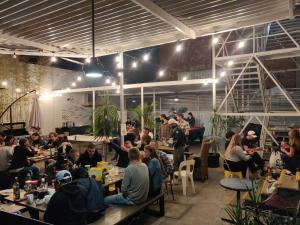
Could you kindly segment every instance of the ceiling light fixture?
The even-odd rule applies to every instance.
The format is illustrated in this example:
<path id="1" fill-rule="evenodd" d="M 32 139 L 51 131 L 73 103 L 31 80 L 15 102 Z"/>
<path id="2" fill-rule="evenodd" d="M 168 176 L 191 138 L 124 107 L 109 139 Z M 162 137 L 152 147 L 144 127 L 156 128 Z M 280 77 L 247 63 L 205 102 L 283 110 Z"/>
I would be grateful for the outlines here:
<path id="1" fill-rule="evenodd" d="M 179 100 L 178 96 L 177 95 L 174 99 L 175 102 L 178 102 Z"/>
<path id="2" fill-rule="evenodd" d="M 245 42 L 244 41 L 240 41 L 238 44 L 238 48 L 243 48 L 245 46 Z"/>
<path id="3" fill-rule="evenodd" d="M 20 88 L 16 88 L 16 92 L 19 93 L 21 92 L 21 89 Z"/>
<path id="4" fill-rule="evenodd" d="M 51 57 L 51 62 L 56 62 L 57 60 L 58 59 L 54 56 Z"/>
<path id="5" fill-rule="evenodd" d="M 72 87 L 76 87 L 76 83 L 74 82 L 72 82 L 71 85 Z"/>
<path id="6" fill-rule="evenodd" d="M 80 76 L 78 76 L 77 79 L 77 81 L 82 81 L 82 77 Z"/>
<path id="7" fill-rule="evenodd" d="M 7 82 L 6 81 L 2 81 L 1 85 L 2 83 L 2 86 L 7 86 Z"/>
<path id="8" fill-rule="evenodd" d="M 14 51 L 13 58 L 16 59 L 17 57 L 17 56 L 15 52 Z"/>
<path id="9" fill-rule="evenodd" d="M 232 66 L 234 62 L 235 61 L 231 60 L 227 62 L 229 63 L 226 65 L 231 66 Z"/>
<path id="10" fill-rule="evenodd" d="M 225 70 L 224 72 L 223 70 L 220 74 L 221 77 L 224 77 L 226 74 Z"/>
<path id="11" fill-rule="evenodd" d="M 135 60 L 132 64 L 132 68 L 136 68 L 137 66 L 137 62 Z"/>
<path id="12" fill-rule="evenodd" d="M 182 44 L 181 43 L 177 43 L 176 48 L 175 47 L 176 52 L 180 52 L 182 49 Z"/>
<path id="13" fill-rule="evenodd" d="M 214 37 L 212 40 L 212 44 L 217 44 L 219 42 L 219 38 L 218 37 Z"/>
<path id="14" fill-rule="evenodd" d="M 143 55 L 143 61 L 147 62 L 149 59 L 149 54 L 147 53 Z"/>
<path id="15" fill-rule="evenodd" d="M 84 71 L 86 76 L 95 78 L 102 77 L 103 73 L 103 69 L 102 66 L 95 56 L 95 12 L 94 1 L 96 0 L 92 0 L 92 54 L 91 62 L 88 64 L 84 66 Z"/>
<path id="16" fill-rule="evenodd" d="M 181 79 L 184 81 L 188 80 L 187 79 L 187 77 L 185 76 Z"/>
<path id="17" fill-rule="evenodd" d="M 111 82 L 110 78 L 107 78 L 105 82 L 106 84 L 110 84 Z"/>
<path id="18" fill-rule="evenodd" d="M 164 70 L 160 70 L 159 72 L 159 76 L 162 77 L 164 74 Z"/>
<path id="19" fill-rule="evenodd" d="M 91 61 L 91 59 L 89 57 L 85 59 L 85 63 L 90 63 Z"/>

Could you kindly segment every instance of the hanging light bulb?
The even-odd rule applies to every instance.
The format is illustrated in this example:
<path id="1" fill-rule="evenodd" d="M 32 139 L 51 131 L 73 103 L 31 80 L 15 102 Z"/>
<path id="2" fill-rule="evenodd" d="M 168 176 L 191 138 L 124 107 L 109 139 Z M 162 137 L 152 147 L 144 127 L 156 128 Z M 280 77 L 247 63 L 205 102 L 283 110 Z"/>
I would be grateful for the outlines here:
<path id="1" fill-rule="evenodd" d="M 136 100 L 134 99 L 133 98 L 132 103 L 136 103 Z"/>
<path id="2" fill-rule="evenodd" d="M 16 92 L 19 93 L 21 92 L 21 89 L 20 88 L 16 88 Z"/>
<path id="3" fill-rule="evenodd" d="M 176 45 L 175 51 L 176 49 L 176 52 L 180 52 L 182 49 L 182 45 L 183 44 L 179 43 Z"/>
<path id="4" fill-rule="evenodd" d="M 238 44 L 238 48 L 243 48 L 245 46 L 245 42 L 244 41 L 240 41 Z"/>
<path id="5" fill-rule="evenodd" d="M 54 56 L 51 57 L 51 62 L 56 62 L 57 60 L 58 59 Z"/>
<path id="6" fill-rule="evenodd" d="M 117 94 L 121 92 L 120 91 L 118 88 L 116 91 Z"/>
<path id="7" fill-rule="evenodd" d="M 221 77 L 224 77 L 226 74 L 225 70 L 224 72 L 223 70 L 220 74 Z"/>
<path id="8" fill-rule="evenodd" d="M 123 74 L 120 72 L 118 72 L 118 76 L 121 76 Z"/>
<path id="9" fill-rule="evenodd" d="M 203 83 L 205 87 L 206 86 L 208 85 L 208 82 L 205 82 Z"/>
<path id="10" fill-rule="evenodd" d="M 177 95 L 174 99 L 175 102 L 178 102 L 179 100 L 178 96 Z"/>
<path id="11" fill-rule="evenodd" d="M 120 56 L 118 54 L 115 58 L 116 63 L 117 62 L 120 62 Z"/>
<path id="12" fill-rule="evenodd" d="M 231 60 L 227 62 L 229 63 L 226 65 L 231 66 L 232 66 L 234 62 L 235 61 Z"/>
<path id="13" fill-rule="evenodd" d="M 114 82 L 112 82 L 112 86 L 116 86 L 116 83 Z"/>
<path id="14" fill-rule="evenodd" d="M 219 38 L 218 37 L 214 37 L 212 40 L 212 44 L 217 44 L 219 42 Z"/>
<path id="15" fill-rule="evenodd" d="M 78 76 L 77 79 L 77 81 L 80 81 L 78 82 L 82 81 L 82 77 L 80 76 Z"/>
<path id="16" fill-rule="evenodd" d="M 136 68 L 137 66 L 137 62 L 135 60 L 132 64 L 132 68 Z"/>
<path id="17" fill-rule="evenodd" d="M 162 77 L 164 74 L 164 70 L 160 70 L 159 72 L 159 76 Z"/>
<path id="18" fill-rule="evenodd" d="M 7 82 L 6 81 L 2 81 L 1 85 L 2 83 L 2 86 L 7 86 Z"/>
<path id="19" fill-rule="evenodd" d="M 15 52 L 14 51 L 13 58 L 16 59 L 17 57 L 17 56 Z"/>
<path id="20" fill-rule="evenodd" d="M 91 61 L 91 59 L 89 57 L 85 59 L 85 63 L 90 63 Z"/>
<path id="21" fill-rule="evenodd" d="M 149 54 L 147 53 L 143 55 L 143 61 L 145 61 L 145 62 L 149 60 Z"/>
<path id="22" fill-rule="evenodd" d="M 110 84 L 111 82 L 110 78 L 107 78 L 105 82 L 107 83 L 105 84 Z"/>
<path id="23" fill-rule="evenodd" d="M 187 77 L 185 76 L 181 79 L 184 81 L 188 80 L 187 79 Z"/>
<path id="24" fill-rule="evenodd" d="M 74 82 L 72 82 L 71 85 L 72 87 L 76 87 L 76 83 Z"/>

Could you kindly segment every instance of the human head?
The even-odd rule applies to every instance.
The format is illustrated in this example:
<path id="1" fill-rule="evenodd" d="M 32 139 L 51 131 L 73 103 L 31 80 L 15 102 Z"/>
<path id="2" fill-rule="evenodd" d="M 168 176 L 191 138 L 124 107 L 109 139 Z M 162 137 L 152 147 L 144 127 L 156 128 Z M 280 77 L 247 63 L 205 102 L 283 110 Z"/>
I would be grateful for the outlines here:
<path id="1" fill-rule="evenodd" d="M 0 132 L 0 142 L 4 142 L 4 141 L 6 137 L 6 135 L 2 132 Z"/>
<path id="2" fill-rule="evenodd" d="M 237 134 L 236 134 L 234 135 L 233 135 L 229 144 L 227 148 L 227 149 L 232 150 L 234 150 L 232 149 L 236 146 L 241 146 L 242 139 L 241 135 Z"/>
<path id="3" fill-rule="evenodd" d="M 177 119 L 176 117 L 177 121 L 182 121 L 184 119 L 183 114 L 179 113 L 178 115 L 177 113 Z"/>
<path id="4" fill-rule="evenodd" d="M 31 139 L 34 141 L 41 139 L 40 135 L 38 135 L 40 134 L 36 132 L 31 135 Z"/>
<path id="5" fill-rule="evenodd" d="M 129 149 L 128 153 L 128 157 L 130 161 L 139 161 L 140 159 L 140 153 L 138 148 L 134 147 L 130 149 Z"/>
<path id="6" fill-rule="evenodd" d="M 255 140 L 253 139 L 257 138 L 257 136 L 255 132 L 256 131 L 250 130 L 247 132 L 247 134 L 246 138 L 249 140 Z"/>
<path id="7" fill-rule="evenodd" d="M 55 188 L 56 190 L 62 186 L 72 182 L 72 176 L 70 172 L 66 170 L 62 170 L 58 172 L 57 173 L 55 179 Z"/>
<path id="8" fill-rule="evenodd" d="M 79 160 L 80 154 L 79 150 L 75 149 L 72 149 L 69 154 L 70 154 L 71 159 L 75 161 L 76 162 Z"/>
<path id="9" fill-rule="evenodd" d="M 12 146 L 17 144 L 17 141 L 15 137 L 13 136 L 7 136 L 5 139 L 5 145 L 8 146 Z"/>
<path id="10" fill-rule="evenodd" d="M 168 121 L 168 119 L 166 115 L 165 114 L 161 114 L 160 117 L 160 121 L 164 122 L 167 121 Z"/>
<path id="11" fill-rule="evenodd" d="M 129 149 L 133 147 L 133 145 L 131 141 L 130 140 L 126 140 L 124 143 L 124 147 L 127 149 Z"/>
<path id="12" fill-rule="evenodd" d="M 143 130 L 143 134 L 145 135 L 149 135 L 150 131 L 150 129 L 146 127 L 144 127 Z"/>
<path id="13" fill-rule="evenodd" d="M 94 155 L 96 151 L 96 147 L 93 143 L 89 143 L 87 149 L 87 153 L 88 151 L 89 156 L 93 156 Z"/>
<path id="14" fill-rule="evenodd" d="M 170 119 L 169 118 L 168 123 L 171 127 L 176 127 L 174 126 L 178 125 L 178 122 L 174 119 Z"/>
<path id="15" fill-rule="evenodd" d="M 23 138 L 19 140 L 19 145 L 24 147 L 28 147 L 29 146 L 29 142 L 28 139 L 24 138 Z"/>
<path id="16" fill-rule="evenodd" d="M 57 133 L 53 132 L 50 132 L 48 136 L 50 141 L 53 141 L 51 142 L 57 141 Z"/>
<path id="17" fill-rule="evenodd" d="M 144 157 L 147 158 L 158 158 L 156 152 L 155 148 L 154 147 L 150 145 L 146 145 L 144 148 Z"/>
<path id="18" fill-rule="evenodd" d="M 290 131 L 289 132 L 289 142 L 291 145 L 295 144 L 299 145 L 300 143 L 300 133 L 297 131 L 299 130 L 293 129 Z"/>
<path id="19" fill-rule="evenodd" d="M 79 179 L 82 178 L 88 178 L 89 176 L 88 172 L 82 167 L 81 167 L 74 169 L 72 172 L 72 176 L 73 180 Z"/>
<path id="20" fill-rule="evenodd" d="M 228 131 L 225 136 L 228 142 L 229 141 L 230 141 L 232 137 L 233 137 L 235 133 L 232 131 Z"/>
<path id="21" fill-rule="evenodd" d="M 145 133 L 142 137 L 142 143 L 146 145 L 149 145 L 152 139 L 151 138 L 149 135 L 145 135 Z"/>
<path id="22" fill-rule="evenodd" d="M 158 150 L 159 144 L 157 141 L 153 141 L 153 139 L 150 143 L 150 146 L 154 147 L 157 151 Z"/>
<path id="23" fill-rule="evenodd" d="M 191 117 L 193 117 L 193 116 L 192 112 L 190 112 L 187 114 Z"/>

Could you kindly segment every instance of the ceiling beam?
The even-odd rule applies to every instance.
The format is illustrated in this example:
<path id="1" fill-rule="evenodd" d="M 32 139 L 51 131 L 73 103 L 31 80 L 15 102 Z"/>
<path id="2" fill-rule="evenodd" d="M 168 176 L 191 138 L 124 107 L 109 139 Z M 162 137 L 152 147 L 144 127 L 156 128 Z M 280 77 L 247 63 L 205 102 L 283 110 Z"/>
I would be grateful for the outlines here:
<path id="1" fill-rule="evenodd" d="M 167 12 L 151 1 L 149 0 L 130 0 L 133 2 L 149 12 L 160 19 L 161 20 L 167 23 L 173 27 L 177 30 L 185 35 L 190 38 L 194 39 L 196 38 L 196 34 L 194 30 L 189 27 Z"/>

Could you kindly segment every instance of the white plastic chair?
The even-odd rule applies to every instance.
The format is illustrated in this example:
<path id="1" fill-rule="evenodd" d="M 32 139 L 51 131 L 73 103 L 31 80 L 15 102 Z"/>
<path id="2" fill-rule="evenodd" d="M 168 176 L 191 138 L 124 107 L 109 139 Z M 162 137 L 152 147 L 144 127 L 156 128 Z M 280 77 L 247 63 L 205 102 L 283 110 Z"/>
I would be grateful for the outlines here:
<path id="1" fill-rule="evenodd" d="M 191 159 L 192 160 L 186 160 L 180 163 L 179 170 L 174 172 L 174 178 L 182 182 L 183 191 L 183 195 L 186 196 L 187 190 L 188 180 L 189 182 L 190 180 L 193 192 L 194 193 L 196 193 L 194 184 L 193 175 L 195 160 Z"/>

